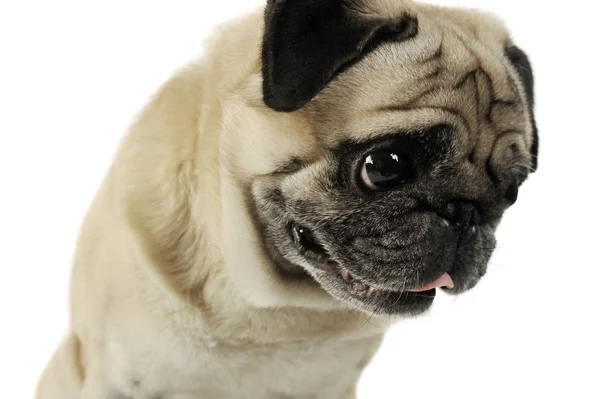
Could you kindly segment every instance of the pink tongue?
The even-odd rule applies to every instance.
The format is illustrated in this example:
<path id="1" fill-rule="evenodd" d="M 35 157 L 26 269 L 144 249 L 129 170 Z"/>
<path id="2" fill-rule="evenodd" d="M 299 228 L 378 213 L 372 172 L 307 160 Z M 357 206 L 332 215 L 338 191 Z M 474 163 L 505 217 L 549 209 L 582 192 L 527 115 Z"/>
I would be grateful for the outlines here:
<path id="1" fill-rule="evenodd" d="M 452 288 L 454 287 L 454 283 L 451 277 L 448 273 L 444 273 L 444 274 L 434 281 L 428 284 L 421 287 L 414 289 L 408 291 L 413 292 L 420 292 L 429 290 L 434 288 L 443 287 Z"/>

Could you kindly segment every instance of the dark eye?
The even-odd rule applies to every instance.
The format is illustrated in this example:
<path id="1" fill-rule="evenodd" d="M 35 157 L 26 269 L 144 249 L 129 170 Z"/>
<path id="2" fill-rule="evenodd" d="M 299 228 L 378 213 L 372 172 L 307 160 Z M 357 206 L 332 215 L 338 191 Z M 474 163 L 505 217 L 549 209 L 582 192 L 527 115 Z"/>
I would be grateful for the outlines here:
<path id="1" fill-rule="evenodd" d="M 380 151 L 369 154 L 365 159 L 363 163 L 360 175 L 361 181 L 366 188 L 373 191 L 380 191 L 392 189 L 405 182 L 411 178 L 413 171 L 412 164 L 409 158 L 401 152 L 392 150 Z"/>

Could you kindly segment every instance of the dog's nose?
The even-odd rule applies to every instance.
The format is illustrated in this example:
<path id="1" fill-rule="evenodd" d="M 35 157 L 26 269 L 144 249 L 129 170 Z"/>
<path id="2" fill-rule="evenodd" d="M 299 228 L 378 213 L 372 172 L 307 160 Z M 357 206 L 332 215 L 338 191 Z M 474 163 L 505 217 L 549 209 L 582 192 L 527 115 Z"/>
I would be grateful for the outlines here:
<path id="1" fill-rule="evenodd" d="M 450 201 L 443 206 L 440 213 L 445 218 L 458 225 L 467 227 L 471 226 L 475 226 L 479 224 L 481 220 L 481 218 L 476 206 L 472 202 L 466 201 Z"/>

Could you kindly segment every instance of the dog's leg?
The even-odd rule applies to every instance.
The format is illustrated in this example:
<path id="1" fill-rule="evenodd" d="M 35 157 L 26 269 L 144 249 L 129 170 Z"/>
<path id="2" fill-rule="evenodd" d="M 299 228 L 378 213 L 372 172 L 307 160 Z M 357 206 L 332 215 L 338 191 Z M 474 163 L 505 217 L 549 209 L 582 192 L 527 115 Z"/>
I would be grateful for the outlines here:
<path id="1" fill-rule="evenodd" d="M 79 399 L 82 387 L 82 382 L 83 374 L 80 365 L 79 353 L 80 351 L 80 342 L 74 334 L 69 333 L 64 339 L 53 355 L 49 363 L 44 370 L 40 378 L 36 391 L 36 399 Z"/>
<path id="2" fill-rule="evenodd" d="M 119 395 L 115 395 L 108 387 L 104 380 L 91 370 L 83 371 L 81 363 L 81 343 L 77 337 L 73 333 L 69 333 L 63 340 L 43 372 L 38 384 L 35 399 L 120 399 L 125 397 Z"/>

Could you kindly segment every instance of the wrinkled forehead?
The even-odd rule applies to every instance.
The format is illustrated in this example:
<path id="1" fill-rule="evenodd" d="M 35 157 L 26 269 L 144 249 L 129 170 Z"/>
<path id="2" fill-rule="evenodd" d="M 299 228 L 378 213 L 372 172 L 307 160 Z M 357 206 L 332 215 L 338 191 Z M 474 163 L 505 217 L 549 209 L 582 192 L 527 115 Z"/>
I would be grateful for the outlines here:
<path id="1" fill-rule="evenodd" d="M 384 43 L 336 78 L 308 107 L 317 121 L 316 128 L 327 145 L 334 146 L 337 141 L 351 139 L 363 140 L 379 135 L 401 131 L 415 131 L 441 123 L 463 126 L 465 131 L 481 131 L 481 118 L 492 117 L 501 130 L 522 129 L 522 126 L 514 126 L 515 120 L 520 124 L 526 123 L 523 107 L 524 100 L 521 88 L 517 87 L 517 79 L 512 75 L 504 54 L 508 39 L 505 29 L 497 20 L 486 14 L 466 13 L 447 9 L 426 8 L 416 10 L 420 30 L 414 38 L 400 43 Z"/>

